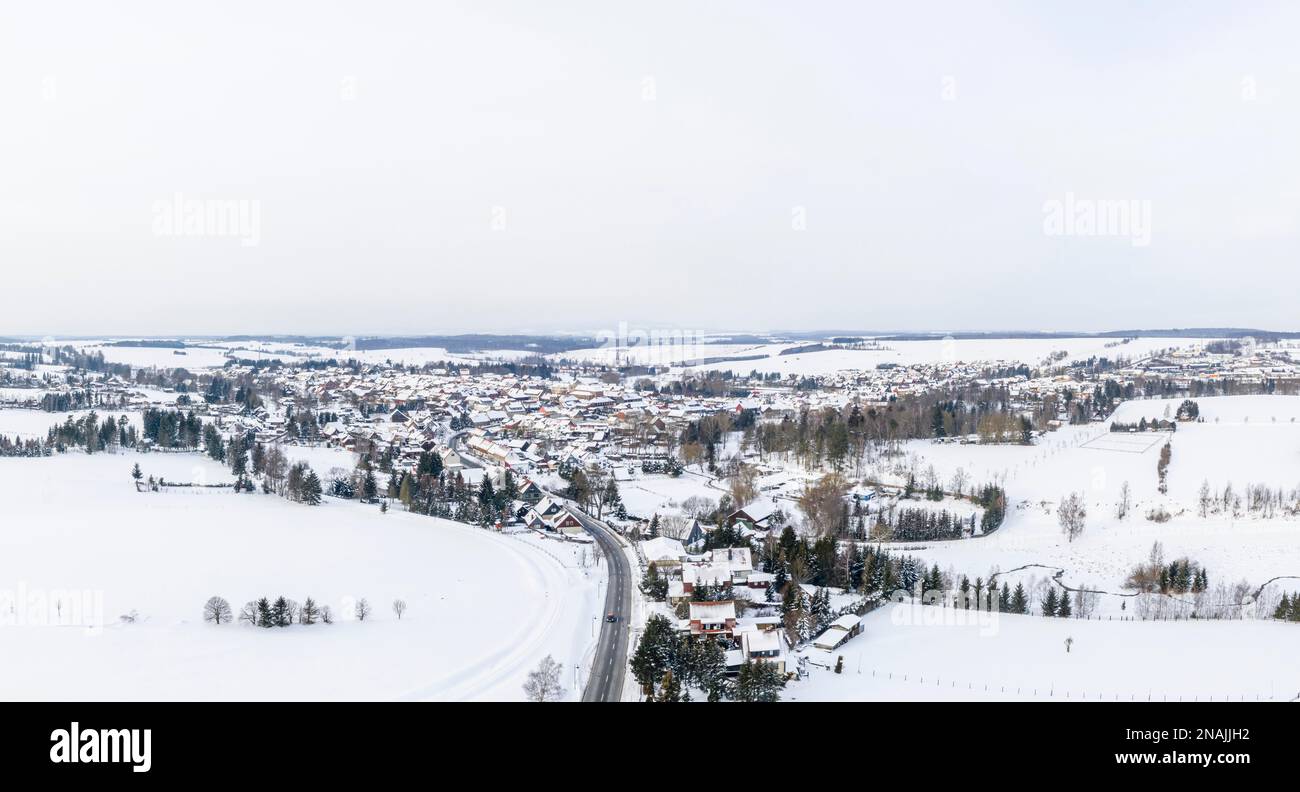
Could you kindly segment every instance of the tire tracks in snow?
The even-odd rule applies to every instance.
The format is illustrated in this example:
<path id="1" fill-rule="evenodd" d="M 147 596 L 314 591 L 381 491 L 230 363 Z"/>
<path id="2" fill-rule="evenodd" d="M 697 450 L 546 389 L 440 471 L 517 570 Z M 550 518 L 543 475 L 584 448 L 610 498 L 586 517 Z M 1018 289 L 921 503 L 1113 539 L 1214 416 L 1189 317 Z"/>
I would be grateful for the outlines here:
<path id="1" fill-rule="evenodd" d="M 552 556 L 545 564 L 555 564 L 553 569 L 545 569 L 541 557 L 524 551 L 514 542 L 473 527 L 457 524 L 457 528 L 475 533 L 503 548 L 535 573 L 544 593 L 546 608 L 541 618 L 528 618 L 529 628 L 519 637 L 513 638 L 507 647 L 494 652 L 449 675 L 400 695 L 397 700 L 407 701 L 424 700 L 470 700 L 482 695 L 501 684 L 503 679 L 532 665 L 536 655 L 544 646 L 561 620 L 564 608 L 563 593 L 568 575 L 566 568 Z"/>

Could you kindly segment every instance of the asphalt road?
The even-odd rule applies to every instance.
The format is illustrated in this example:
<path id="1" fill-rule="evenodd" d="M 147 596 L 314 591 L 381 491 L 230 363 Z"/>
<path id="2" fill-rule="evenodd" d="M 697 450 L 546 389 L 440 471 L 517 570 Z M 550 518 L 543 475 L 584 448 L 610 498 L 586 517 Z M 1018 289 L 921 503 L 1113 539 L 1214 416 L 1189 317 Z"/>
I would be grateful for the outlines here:
<path id="1" fill-rule="evenodd" d="M 612 530 L 603 523 L 581 511 L 571 500 L 560 498 L 566 502 L 585 530 L 601 545 L 608 563 L 608 576 L 605 605 L 599 616 L 601 628 L 595 655 L 582 700 L 586 702 L 617 702 L 621 700 L 627 663 L 629 628 L 632 610 L 632 586 L 636 585 L 629 562 Z M 467 432 L 461 430 L 450 438 L 449 447 L 456 448 Z M 467 466 L 483 466 L 467 452 L 459 451 Z M 612 612 L 617 617 L 614 622 L 606 622 L 606 616 Z"/>
<path id="2" fill-rule="evenodd" d="M 631 586 L 635 585 L 629 562 L 617 539 L 605 525 L 579 511 L 575 507 L 573 511 L 583 526 L 603 548 L 608 564 L 608 577 L 605 606 L 601 619 L 601 630 L 591 670 L 582 700 L 586 702 L 616 702 L 621 700 L 627 663 L 628 638 L 632 604 Z M 617 617 L 615 622 L 605 621 L 605 614 L 614 613 Z"/>
<path id="3" fill-rule="evenodd" d="M 460 456 L 462 461 L 467 468 L 483 468 L 482 464 L 462 447 L 465 436 L 468 434 L 468 430 L 460 430 L 451 435 L 448 442 L 448 446 Z"/>

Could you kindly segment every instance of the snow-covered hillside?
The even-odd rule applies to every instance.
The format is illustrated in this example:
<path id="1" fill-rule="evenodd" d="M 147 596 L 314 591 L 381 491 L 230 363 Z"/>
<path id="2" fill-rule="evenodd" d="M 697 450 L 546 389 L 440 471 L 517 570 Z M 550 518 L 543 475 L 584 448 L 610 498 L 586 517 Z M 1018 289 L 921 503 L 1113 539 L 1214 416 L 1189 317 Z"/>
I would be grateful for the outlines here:
<path id="1" fill-rule="evenodd" d="M 973 576 L 1033 563 L 1065 569 L 1064 581 L 1071 584 L 1089 583 L 1115 592 L 1135 563 L 1145 559 L 1154 541 L 1162 541 L 1167 558 L 1188 556 L 1207 566 L 1217 581 L 1231 583 L 1244 579 L 1256 586 L 1275 576 L 1300 575 L 1300 519 L 1279 513 L 1267 519 L 1243 509 L 1199 516 L 1199 493 L 1204 481 L 1217 493 L 1231 483 L 1239 493 L 1247 484 L 1264 485 L 1289 492 L 1300 485 L 1300 424 L 1290 420 L 1300 414 L 1300 396 L 1236 396 L 1197 399 L 1204 422 L 1179 424 L 1176 433 L 1110 433 L 1105 425 L 1070 426 L 1042 437 L 1035 446 L 939 444 L 916 440 L 906 446 L 921 471 L 933 465 L 941 481 L 948 481 L 959 467 L 974 482 L 1002 482 L 1011 503 L 1005 523 L 994 535 L 960 542 L 932 543 L 916 553 L 928 561 Z M 1069 491 L 1082 493 L 1088 510 L 1087 525 L 1082 535 L 1070 543 L 1057 523 L 1056 506 Z M 1167 405 L 1175 411 L 1180 400 L 1129 401 L 1116 410 L 1115 420 L 1164 417 Z M 1157 459 L 1165 441 L 1172 443 L 1167 495 L 1158 492 Z M 1115 511 L 1127 482 L 1133 503 L 1128 517 L 1118 520 Z M 1161 508 L 1170 514 L 1168 522 L 1149 521 L 1147 514 Z M 1102 599 L 1101 609 L 1118 608 L 1118 601 Z"/>
<path id="2" fill-rule="evenodd" d="M 1014 699 L 1120 701 L 1292 700 L 1300 696 L 1300 680 L 1292 660 L 1300 650 L 1300 625 L 1258 620 L 1153 622 L 1062 619 L 961 611 L 916 605 L 888 605 L 868 615 L 863 633 L 832 653 L 808 650 L 810 676 L 787 686 L 782 698 L 797 701 L 925 700 L 991 700 Z M 831 670 L 840 655 L 845 659 L 842 674 Z M 1065 639 L 1073 638 L 1067 653 Z"/>
<path id="3" fill-rule="evenodd" d="M 605 566 L 583 566 L 585 546 L 503 535 L 444 520 L 329 499 L 313 508 L 258 493 L 237 495 L 227 488 L 136 493 L 129 475 L 133 464 L 168 481 L 230 482 L 229 470 L 196 454 L 73 454 L 41 459 L 0 459 L 0 479 L 9 495 L 0 525 L 0 591 L 9 595 L 0 645 L 8 671 L 0 679 L 0 699 L 521 699 L 524 676 L 548 653 L 562 664 L 567 698 L 577 697 L 600 608 Z M 281 594 L 301 602 L 308 596 L 333 608 L 337 623 L 275 629 L 203 623 L 200 610 L 209 596 L 224 596 L 236 611 L 248 600 Z M 20 594 L 45 596 L 49 613 L 84 588 L 100 593 L 107 626 L 89 632 L 77 626 L 34 626 L 12 597 Z M 375 611 L 364 623 L 350 620 L 353 601 L 365 596 Z M 389 608 L 396 597 L 410 607 L 400 622 Z M 135 624 L 118 621 L 133 610 L 140 614 Z"/>

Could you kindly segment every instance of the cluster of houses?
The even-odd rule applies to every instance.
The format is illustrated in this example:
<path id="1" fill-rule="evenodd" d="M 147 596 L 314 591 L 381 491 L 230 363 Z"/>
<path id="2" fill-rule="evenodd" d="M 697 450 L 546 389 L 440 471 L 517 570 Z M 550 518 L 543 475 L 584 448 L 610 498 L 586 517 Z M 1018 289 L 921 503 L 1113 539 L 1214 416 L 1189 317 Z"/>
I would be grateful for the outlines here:
<path id="1" fill-rule="evenodd" d="M 755 570 L 751 550 L 747 548 L 724 548 L 691 555 L 679 540 L 659 536 L 641 542 L 640 551 L 646 562 L 655 564 L 660 574 L 668 578 L 668 602 L 675 606 L 686 605 L 687 617 L 678 622 L 677 628 L 696 637 L 707 637 L 722 641 L 728 647 L 725 657 L 728 671 L 734 673 L 748 660 L 760 659 L 775 664 L 785 672 L 787 648 L 779 615 L 738 616 L 738 602 L 765 604 L 765 594 L 775 578 L 769 573 Z M 710 598 L 705 600 L 695 599 L 703 587 L 707 587 Z"/>

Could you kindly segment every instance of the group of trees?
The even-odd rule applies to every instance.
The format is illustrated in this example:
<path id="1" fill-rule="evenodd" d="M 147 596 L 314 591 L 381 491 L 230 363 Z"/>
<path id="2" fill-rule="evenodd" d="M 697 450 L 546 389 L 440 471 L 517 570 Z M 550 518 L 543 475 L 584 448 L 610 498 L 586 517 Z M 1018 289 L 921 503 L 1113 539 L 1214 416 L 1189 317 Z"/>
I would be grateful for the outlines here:
<path id="1" fill-rule="evenodd" d="M 762 686 L 752 678 L 747 678 L 744 691 L 726 681 L 725 650 L 722 644 L 709 636 L 697 637 L 687 633 L 679 633 L 668 618 L 655 613 L 647 621 L 630 660 L 633 676 L 641 686 L 647 701 L 675 702 L 692 700 L 691 689 L 701 692 L 708 701 L 718 701 L 725 697 L 747 700 L 769 700 L 753 697 L 760 694 L 756 687 L 763 687 L 762 695 L 767 697 L 769 688 L 777 694 L 784 685 L 784 678 L 780 676 L 779 685 L 764 673 Z"/>
<path id="2" fill-rule="evenodd" d="M 286 627 L 296 623 L 302 625 L 312 625 L 318 623 L 333 624 L 334 618 L 330 605 L 320 605 L 309 595 L 301 605 L 294 600 L 281 596 L 274 599 L 263 597 L 246 603 L 236 617 L 227 599 L 214 595 L 203 606 L 203 620 L 218 625 L 228 623 L 234 620 L 258 627 Z M 364 597 L 357 600 L 353 606 L 353 617 L 359 621 L 364 621 L 372 614 L 372 607 Z M 391 609 L 400 621 L 407 609 L 407 603 L 401 599 L 394 599 Z"/>
<path id="3" fill-rule="evenodd" d="M 1049 588 L 1047 595 L 1041 602 L 1041 612 L 1043 616 L 1051 617 L 1070 618 L 1073 614 L 1070 597 L 1067 591 L 1058 596 L 1056 586 Z"/>
<path id="4" fill-rule="evenodd" d="M 1160 542 L 1155 542 L 1151 550 L 1147 561 L 1134 567 L 1124 584 L 1124 588 L 1144 593 L 1176 594 L 1201 593 L 1209 589 L 1208 571 L 1196 561 L 1184 557 L 1165 563 L 1163 555 L 1163 548 Z"/>
<path id="5" fill-rule="evenodd" d="M 384 454 L 376 465 L 369 454 L 362 454 L 355 468 L 350 471 L 335 469 L 332 473 L 328 493 L 334 497 L 372 503 L 379 502 L 385 508 L 390 500 L 400 503 L 410 512 L 486 526 L 510 519 L 510 506 L 520 497 L 520 484 L 508 468 L 496 484 L 493 477 L 485 474 L 477 486 L 469 484 L 461 473 L 447 473 L 440 455 L 432 452 L 423 452 L 412 470 L 398 470 Z M 386 466 L 389 472 L 380 478 Z"/>
<path id="6" fill-rule="evenodd" d="M 78 418 L 69 415 L 63 423 L 51 427 L 47 434 L 46 445 L 56 451 L 61 453 L 72 448 L 82 448 L 89 454 L 109 450 L 114 447 L 130 448 L 136 446 L 138 438 L 134 427 L 130 426 L 128 418 L 124 415 L 116 419 L 109 416 L 101 422 L 98 412 L 92 411 Z"/>
<path id="7" fill-rule="evenodd" d="M 238 615 L 238 621 L 251 625 L 265 628 L 276 627 L 286 627 L 292 624 L 311 625 L 318 621 L 328 624 L 333 623 L 333 615 L 328 605 L 320 606 L 309 596 L 301 606 L 295 601 L 280 595 L 273 601 L 266 597 L 246 603 Z"/>
<path id="8" fill-rule="evenodd" d="M 786 585 L 781 593 L 780 612 L 783 627 L 791 644 L 811 640 L 829 627 L 843 613 L 832 610 L 829 592 L 826 588 L 815 588 L 813 594 L 809 595 L 800 585 L 792 583 Z"/>
<path id="9" fill-rule="evenodd" d="M 614 474 L 598 466 L 589 466 L 585 468 L 565 464 L 558 471 L 561 477 L 568 482 L 563 494 L 578 504 L 581 509 L 595 515 L 597 519 L 604 519 L 607 513 L 621 520 L 628 517 Z"/>
<path id="10" fill-rule="evenodd" d="M 145 439 L 151 441 L 155 448 L 170 449 L 193 449 L 198 447 L 204 431 L 203 423 L 194 411 L 184 413 L 179 410 L 170 410 L 155 408 L 147 408 L 142 414 L 142 433 Z"/>
<path id="11" fill-rule="evenodd" d="M 658 602 L 662 602 L 666 599 L 669 587 L 669 580 L 666 576 L 660 575 L 656 563 L 651 562 L 647 567 L 639 587 L 642 593 L 651 600 Z"/>
<path id="12" fill-rule="evenodd" d="M 1160 419 L 1153 419 L 1149 421 L 1143 416 L 1137 423 L 1112 421 L 1108 430 L 1112 432 L 1135 432 L 1162 431 L 1175 432 L 1178 424 L 1172 421 Z"/>
<path id="13" fill-rule="evenodd" d="M 234 492 L 251 492 L 255 491 L 254 478 L 260 477 L 262 493 L 277 494 L 291 501 L 308 505 L 318 505 L 322 502 L 323 485 L 317 473 L 304 461 L 291 463 L 279 445 L 268 446 L 257 441 L 251 432 L 235 432 L 227 440 L 213 423 L 203 426 L 202 437 L 205 453 L 213 460 L 227 464 L 235 478 Z"/>
<path id="14" fill-rule="evenodd" d="M 665 474 L 675 478 L 680 476 L 684 471 L 684 466 L 681 460 L 674 456 L 669 455 L 666 459 L 655 459 L 649 458 L 642 461 L 641 466 L 642 472 L 648 474 Z"/>
<path id="15" fill-rule="evenodd" d="M 39 457 L 48 456 L 53 452 L 52 448 L 43 441 L 39 439 L 14 436 L 12 439 L 6 436 L 0 435 L 0 457 Z"/>
<path id="16" fill-rule="evenodd" d="M 1271 519 L 1279 513 L 1288 516 L 1300 515 L 1300 486 L 1288 491 L 1281 487 L 1275 488 L 1265 485 L 1247 484 L 1241 492 L 1237 491 L 1229 481 L 1221 490 L 1213 490 L 1206 479 L 1201 485 L 1198 497 L 1198 513 L 1203 519 L 1213 514 L 1227 514 L 1238 518 L 1244 513 L 1257 517 Z"/>
<path id="17" fill-rule="evenodd" d="M 892 521 L 887 520 L 885 513 L 879 514 L 874 533 L 877 538 L 899 541 L 931 541 L 961 539 L 967 530 L 974 532 L 977 517 L 973 512 L 968 518 L 960 517 L 946 510 L 937 511 L 930 509 L 912 507 L 894 510 Z"/>
<path id="18" fill-rule="evenodd" d="M 1172 446 L 1170 442 L 1166 442 L 1161 448 L 1157 464 L 1158 484 L 1158 489 L 1161 494 L 1167 494 L 1168 489 L 1167 482 L 1167 472 L 1171 460 L 1172 450 Z"/>
<path id="19" fill-rule="evenodd" d="M 1300 593 L 1294 593 L 1288 594 L 1284 592 L 1273 614 L 1273 619 L 1295 622 L 1300 622 Z"/>

